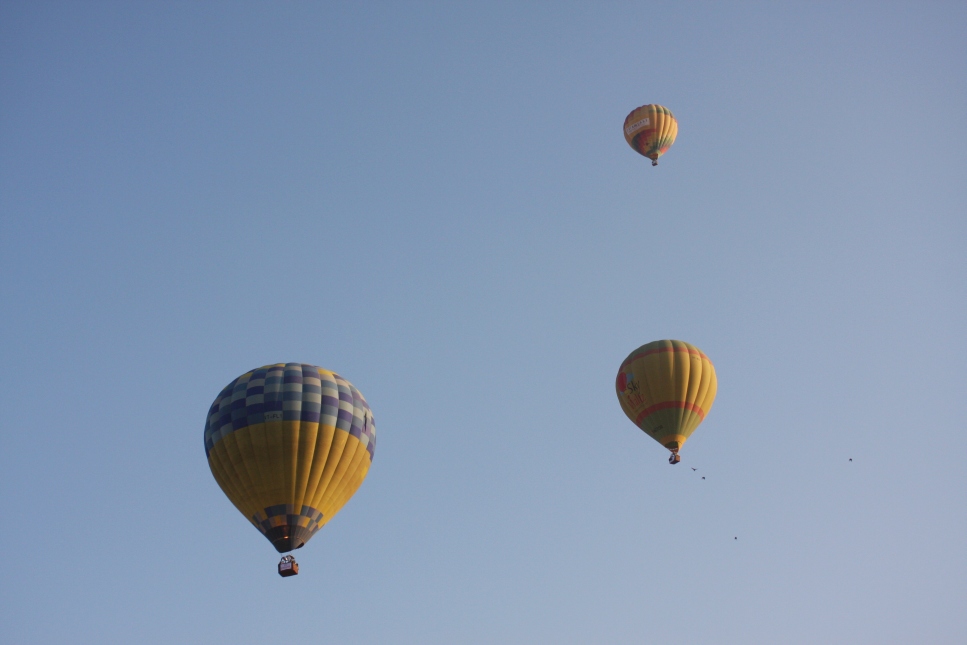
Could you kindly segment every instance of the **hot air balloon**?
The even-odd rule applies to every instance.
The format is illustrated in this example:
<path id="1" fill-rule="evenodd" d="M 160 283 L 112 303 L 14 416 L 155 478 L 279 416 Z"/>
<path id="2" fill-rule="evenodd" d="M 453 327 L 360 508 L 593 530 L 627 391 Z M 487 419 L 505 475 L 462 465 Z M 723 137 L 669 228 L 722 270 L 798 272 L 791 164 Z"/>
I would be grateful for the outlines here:
<path id="1" fill-rule="evenodd" d="M 222 390 L 210 408 L 204 431 L 205 452 L 214 478 L 233 505 L 282 553 L 300 548 L 338 512 L 359 487 L 370 469 L 375 447 L 375 427 L 372 413 L 362 394 L 347 381 L 332 371 L 299 362 L 264 366 L 241 375 Z M 283 563 L 296 564 L 291 557 L 280 564 L 279 575 L 295 575 L 299 567 L 283 567 Z"/>
<path id="2" fill-rule="evenodd" d="M 622 363 L 616 379 L 616 391 L 622 410 L 642 430 L 670 451 L 669 463 L 674 464 L 680 461 L 679 450 L 710 411 L 717 389 L 717 381 L 713 364 L 703 352 L 693 345 L 678 340 L 660 340 L 643 345 L 631 353 Z"/>
<path id="3" fill-rule="evenodd" d="M 649 104 L 634 109 L 626 118 L 624 124 L 624 136 L 629 145 L 638 153 L 651 159 L 653 167 L 658 165 L 658 158 L 666 152 L 675 141 L 678 130 L 677 121 L 669 110 L 661 105 Z"/>

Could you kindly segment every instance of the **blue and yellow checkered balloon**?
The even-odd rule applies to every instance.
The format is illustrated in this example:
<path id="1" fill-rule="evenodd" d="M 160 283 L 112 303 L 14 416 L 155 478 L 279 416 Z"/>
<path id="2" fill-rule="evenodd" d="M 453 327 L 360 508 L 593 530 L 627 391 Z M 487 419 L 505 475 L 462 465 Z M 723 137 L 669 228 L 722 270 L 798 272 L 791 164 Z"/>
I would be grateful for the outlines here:
<path id="1" fill-rule="evenodd" d="M 344 506 L 365 479 L 372 461 L 375 445 L 375 426 L 371 410 L 359 390 L 333 372 L 307 364 L 289 363 L 265 366 L 241 375 L 222 390 L 209 411 L 204 433 L 205 450 L 215 480 L 236 507 L 282 553 L 301 547 Z"/>

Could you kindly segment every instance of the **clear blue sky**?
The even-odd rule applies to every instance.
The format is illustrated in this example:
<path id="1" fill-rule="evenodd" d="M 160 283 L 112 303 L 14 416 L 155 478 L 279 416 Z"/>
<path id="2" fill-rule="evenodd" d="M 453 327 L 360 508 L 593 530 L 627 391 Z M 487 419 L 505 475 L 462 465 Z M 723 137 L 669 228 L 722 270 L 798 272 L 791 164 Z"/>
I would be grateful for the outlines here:
<path id="1" fill-rule="evenodd" d="M 967 643 L 967 429 L 962 411 L 967 385 L 967 7 L 961 2 L 901 3 L 466 3 L 56 3 L 0 2 L 0 427 L 0 641 L 13 644 L 248 643 Z M 207 467 L 201 436 L 208 407 L 223 386 L 248 369 L 282 360 L 319 364 L 352 380 L 372 405 L 379 433 L 373 469 L 356 496 L 298 555 L 303 574 L 283 581 L 274 571 L 279 556 L 222 495 Z M 622 415 L 613 388 L 618 364 L 636 346 L 660 338 L 686 339 L 711 356 L 721 383 L 714 409 L 684 449 L 680 467 Z M 627 147 L 620 128 L 630 109 L 651 102 L 667 105 L 680 121 L 680 137 L 657 169 Z"/>

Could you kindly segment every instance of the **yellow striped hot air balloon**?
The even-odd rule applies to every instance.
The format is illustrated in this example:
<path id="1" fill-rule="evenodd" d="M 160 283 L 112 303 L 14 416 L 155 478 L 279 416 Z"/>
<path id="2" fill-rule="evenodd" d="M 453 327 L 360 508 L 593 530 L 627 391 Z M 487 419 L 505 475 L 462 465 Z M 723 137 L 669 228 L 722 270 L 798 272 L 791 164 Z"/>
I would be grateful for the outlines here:
<path id="1" fill-rule="evenodd" d="M 643 345 L 631 353 L 622 363 L 616 379 L 616 391 L 622 410 L 643 431 L 672 452 L 668 462 L 674 464 L 680 461 L 678 451 L 710 411 L 717 392 L 717 381 L 714 367 L 706 355 L 693 345 L 678 340 L 660 340 Z"/>
<path id="2" fill-rule="evenodd" d="M 209 410 L 204 433 L 205 452 L 214 478 L 233 504 L 282 554 L 301 547 L 338 512 L 359 487 L 370 469 L 375 446 L 375 426 L 371 410 L 360 392 L 341 376 L 325 369 L 301 363 L 280 363 L 255 369 L 240 376 L 223 389 Z M 291 568 L 283 572 L 284 558 L 279 574 L 292 576 Z"/>
<path id="3" fill-rule="evenodd" d="M 648 104 L 635 109 L 626 118 L 624 124 L 624 136 L 629 145 L 638 153 L 651 159 L 653 167 L 658 165 L 658 158 L 666 152 L 675 141 L 678 130 L 677 120 L 667 108 L 654 104 Z"/>

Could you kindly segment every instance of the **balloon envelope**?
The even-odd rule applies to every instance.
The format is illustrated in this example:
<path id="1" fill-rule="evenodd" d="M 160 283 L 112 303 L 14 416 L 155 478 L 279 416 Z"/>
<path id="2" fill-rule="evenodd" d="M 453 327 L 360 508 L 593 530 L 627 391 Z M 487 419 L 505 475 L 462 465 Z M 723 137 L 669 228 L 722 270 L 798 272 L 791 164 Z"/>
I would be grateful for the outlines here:
<path id="1" fill-rule="evenodd" d="M 362 394 L 347 381 L 331 371 L 299 362 L 265 366 L 243 374 L 224 388 L 210 408 L 204 432 L 205 449 L 211 471 L 220 487 L 240 512 L 282 553 L 301 547 L 342 508 L 366 477 L 374 454 L 376 432 L 372 414 Z"/>
<path id="2" fill-rule="evenodd" d="M 622 363 L 616 379 L 616 391 L 622 410 L 640 429 L 674 453 L 684 444 L 711 409 L 717 390 L 717 381 L 713 365 L 706 355 L 693 345 L 678 340 L 660 340 L 643 345 L 631 353 Z"/>
<path id="3" fill-rule="evenodd" d="M 636 152 L 653 160 L 653 165 L 657 165 L 657 159 L 667 151 L 675 141 L 678 130 L 677 121 L 668 109 L 660 105 L 648 104 L 635 109 L 626 118 L 624 124 L 624 133 L 626 141 Z"/>

